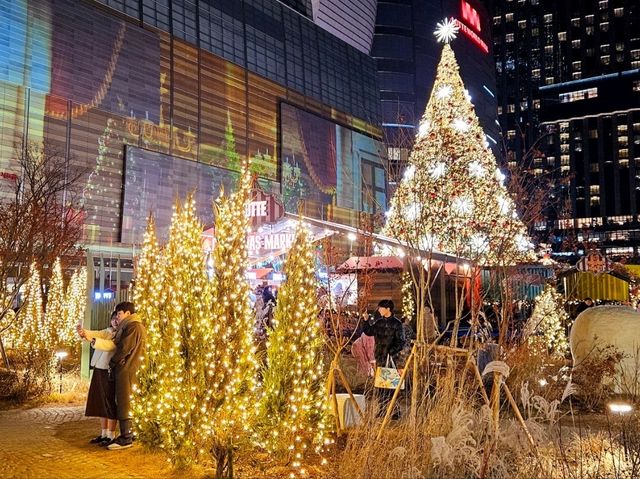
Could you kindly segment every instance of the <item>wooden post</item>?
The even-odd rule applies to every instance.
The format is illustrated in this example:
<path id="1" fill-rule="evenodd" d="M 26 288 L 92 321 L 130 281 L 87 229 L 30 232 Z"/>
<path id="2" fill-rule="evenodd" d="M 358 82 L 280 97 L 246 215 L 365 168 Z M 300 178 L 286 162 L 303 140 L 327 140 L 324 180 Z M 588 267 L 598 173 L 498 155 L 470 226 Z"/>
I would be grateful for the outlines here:
<path id="1" fill-rule="evenodd" d="M 393 396 L 387 408 L 387 411 L 381 425 L 378 433 L 376 437 L 377 440 L 380 440 L 383 430 L 390 418 L 393 408 L 394 407 L 402 385 L 406 377 L 409 367 L 414 359 L 416 346 L 415 344 L 406 362 L 405 367 L 401 376 L 400 381 L 394 392 Z"/>
<path id="2" fill-rule="evenodd" d="M 338 365 L 334 370 L 338 372 L 339 377 L 343 385 L 347 391 L 349 395 L 351 400 L 352 400 L 356 410 L 360 416 L 363 421 L 364 419 L 364 413 L 360 408 L 358 404 L 347 380 L 343 372 Z M 334 393 L 335 395 L 335 390 Z"/>
<path id="3" fill-rule="evenodd" d="M 512 408 L 528 439 L 533 449 L 537 452 L 536 444 L 532 437 L 528 428 L 520 412 L 516 402 L 513 397 L 508 387 L 505 383 L 503 386 L 507 397 Z"/>

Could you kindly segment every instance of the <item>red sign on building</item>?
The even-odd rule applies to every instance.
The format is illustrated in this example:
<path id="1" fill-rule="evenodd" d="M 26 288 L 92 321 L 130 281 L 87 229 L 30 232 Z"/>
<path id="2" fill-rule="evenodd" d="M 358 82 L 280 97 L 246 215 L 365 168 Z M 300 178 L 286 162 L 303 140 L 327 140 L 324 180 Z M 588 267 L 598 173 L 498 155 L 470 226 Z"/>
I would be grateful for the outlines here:
<path id="1" fill-rule="evenodd" d="M 464 0 L 461 0 L 461 12 L 463 20 L 477 32 L 481 32 L 481 24 L 480 17 L 478 13 L 469 3 Z"/>
<path id="2" fill-rule="evenodd" d="M 266 193 L 257 186 L 257 181 L 254 181 L 254 187 L 252 193 L 251 202 L 247 205 L 246 216 L 250 219 L 250 223 L 253 229 L 255 229 L 265 224 L 270 224 L 275 223 L 283 217 L 285 212 L 283 204 L 275 195 Z"/>

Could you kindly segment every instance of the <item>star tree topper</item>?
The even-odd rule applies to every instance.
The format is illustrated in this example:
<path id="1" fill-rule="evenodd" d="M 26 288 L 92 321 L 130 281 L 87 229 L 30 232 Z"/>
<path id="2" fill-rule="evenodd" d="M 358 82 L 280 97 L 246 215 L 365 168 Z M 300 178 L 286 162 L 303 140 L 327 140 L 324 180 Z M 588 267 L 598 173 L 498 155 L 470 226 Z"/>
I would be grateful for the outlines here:
<path id="1" fill-rule="evenodd" d="M 457 34 L 459 30 L 459 26 L 454 18 L 446 18 L 441 22 L 437 23 L 437 27 L 434 33 L 438 42 L 447 43 L 447 44 L 457 37 Z"/>

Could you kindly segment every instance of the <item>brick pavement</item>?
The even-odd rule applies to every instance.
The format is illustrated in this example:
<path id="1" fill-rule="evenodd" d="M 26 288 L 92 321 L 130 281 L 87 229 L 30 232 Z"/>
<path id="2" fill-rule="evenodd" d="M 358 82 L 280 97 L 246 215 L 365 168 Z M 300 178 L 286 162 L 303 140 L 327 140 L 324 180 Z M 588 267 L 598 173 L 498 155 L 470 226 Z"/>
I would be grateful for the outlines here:
<path id="1" fill-rule="evenodd" d="M 0 411 L 0 476 L 4 479 L 16 479 L 119 478 L 163 478 L 192 476 L 189 474 L 178 474 L 172 470 L 163 455 L 146 452 L 138 445 L 124 451 L 109 451 L 87 443 L 100 431 L 97 419 L 84 418 L 84 406 L 65 406 L 61 407 L 47 407 L 25 410 Z"/>

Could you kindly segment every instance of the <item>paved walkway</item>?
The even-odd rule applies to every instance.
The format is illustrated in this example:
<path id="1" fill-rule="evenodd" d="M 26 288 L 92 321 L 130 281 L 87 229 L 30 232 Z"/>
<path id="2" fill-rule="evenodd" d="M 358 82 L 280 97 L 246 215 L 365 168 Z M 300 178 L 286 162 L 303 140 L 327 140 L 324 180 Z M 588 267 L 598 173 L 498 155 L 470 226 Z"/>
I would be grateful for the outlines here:
<path id="1" fill-rule="evenodd" d="M 172 469 L 162 455 L 147 452 L 137 445 L 124 451 L 109 451 L 88 443 L 89 439 L 96 436 L 99 431 L 99 425 L 97 419 L 84 418 L 84 408 L 79 406 L 65 406 L 63 407 L 45 407 L 36 409 L 0 411 L 0 477 L 20 479 L 113 478 L 152 478 L 195 477 L 190 473 L 178 473 Z"/>

